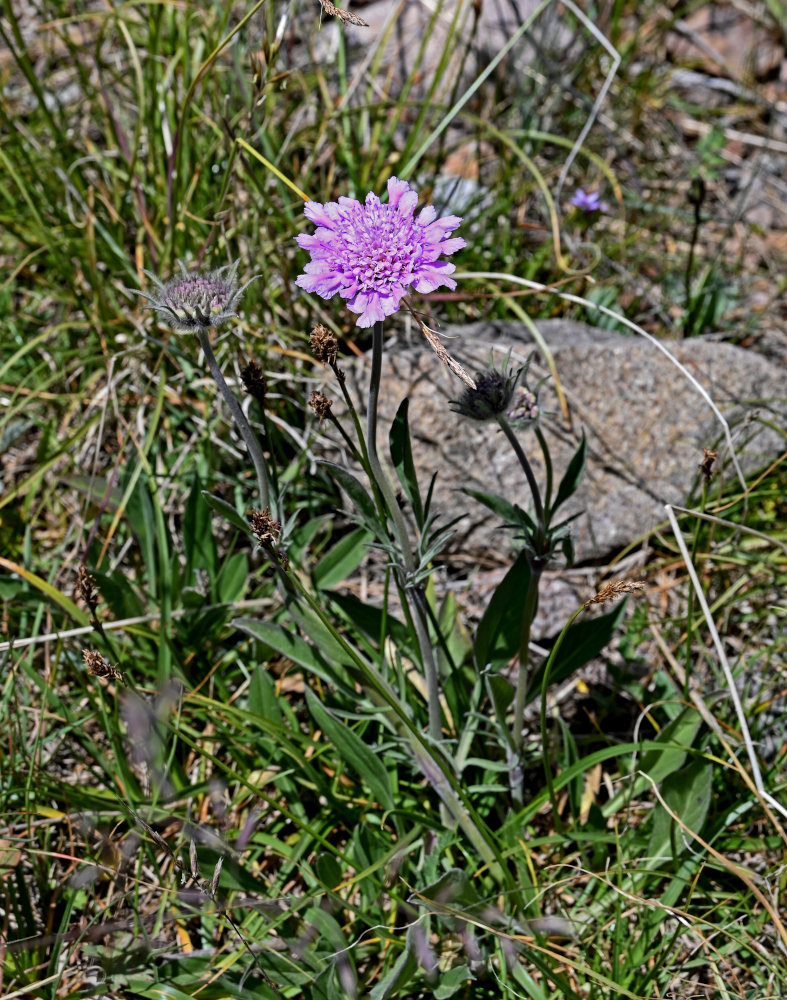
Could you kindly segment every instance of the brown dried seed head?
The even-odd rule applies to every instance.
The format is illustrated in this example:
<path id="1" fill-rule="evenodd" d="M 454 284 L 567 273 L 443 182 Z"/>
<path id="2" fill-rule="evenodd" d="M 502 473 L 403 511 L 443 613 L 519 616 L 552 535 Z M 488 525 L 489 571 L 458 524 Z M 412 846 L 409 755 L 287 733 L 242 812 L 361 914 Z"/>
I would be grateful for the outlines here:
<path id="1" fill-rule="evenodd" d="M 275 543 L 277 538 L 281 531 L 281 523 L 273 519 L 270 513 L 270 509 L 267 507 L 262 510 L 253 510 L 250 516 L 249 523 L 255 536 L 261 544 L 266 544 L 271 545 Z"/>
<path id="2" fill-rule="evenodd" d="M 713 474 L 713 466 L 718 456 L 718 452 L 707 448 L 708 447 L 703 447 L 703 457 L 702 461 L 699 465 L 699 468 L 706 481 L 709 482 Z"/>
<path id="3" fill-rule="evenodd" d="M 253 396 L 260 404 L 264 404 L 266 391 L 266 382 L 262 368 L 251 358 L 241 372 L 241 377 L 244 387 L 249 394 Z"/>
<path id="4" fill-rule="evenodd" d="M 310 336 L 310 344 L 313 355 L 316 360 L 329 365 L 333 365 L 336 361 L 338 349 L 338 342 L 336 336 L 329 329 L 322 325 L 316 325 L 313 329 Z"/>
<path id="5" fill-rule="evenodd" d="M 585 604 L 586 608 L 595 604 L 602 604 L 628 593 L 642 591 L 644 588 L 644 582 L 640 581 L 613 581 L 604 585 L 600 591 Z"/>
<path id="6" fill-rule="evenodd" d="M 78 570 L 75 588 L 75 593 L 77 597 L 82 599 L 94 614 L 100 599 L 96 586 L 96 581 L 87 570 L 85 566 L 81 565 Z"/>
<path id="7" fill-rule="evenodd" d="M 109 679 L 122 681 L 122 675 L 118 668 L 110 663 L 104 656 L 97 651 L 92 649 L 83 649 L 82 652 L 83 659 L 90 675 Z"/>
<path id="8" fill-rule="evenodd" d="M 320 392 L 316 390 L 313 391 L 309 401 L 309 405 L 313 410 L 321 423 L 328 415 L 332 406 L 333 401 Z"/>

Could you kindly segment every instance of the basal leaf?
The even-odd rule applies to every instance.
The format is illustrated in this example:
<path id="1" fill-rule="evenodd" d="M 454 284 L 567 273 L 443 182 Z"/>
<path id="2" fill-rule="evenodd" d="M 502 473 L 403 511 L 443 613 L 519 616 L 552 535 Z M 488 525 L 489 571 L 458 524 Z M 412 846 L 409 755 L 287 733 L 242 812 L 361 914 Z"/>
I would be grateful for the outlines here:
<path id="1" fill-rule="evenodd" d="M 230 504 L 221 498 L 214 495 L 207 491 L 203 490 L 201 495 L 210 508 L 221 514 L 227 520 L 237 528 L 247 534 L 251 534 L 250 526 L 243 516 Z"/>
<path id="2" fill-rule="evenodd" d="M 707 816 L 711 796 L 712 766 L 707 759 L 697 756 L 687 765 L 664 777 L 660 791 L 667 806 L 690 830 L 700 835 Z M 656 803 L 653 815 L 653 825 L 648 851 L 652 859 L 677 858 L 691 847 L 693 839 L 673 818 L 661 802 Z"/>

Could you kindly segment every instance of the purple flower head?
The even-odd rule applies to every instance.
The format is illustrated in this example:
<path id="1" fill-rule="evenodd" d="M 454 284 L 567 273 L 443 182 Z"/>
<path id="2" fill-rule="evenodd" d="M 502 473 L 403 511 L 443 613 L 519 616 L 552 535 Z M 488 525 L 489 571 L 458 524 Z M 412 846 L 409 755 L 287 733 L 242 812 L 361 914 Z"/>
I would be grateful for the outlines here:
<path id="1" fill-rule="evenodd" d="M 600 200 L 600 195 L 596 192 L 587 192 L 582 188 L 578 188 L 570 201 L 571 204 L 581 211 L 589 214 L 595 212 L 607 212 L 609 207 L 607 203 Z"/>
<path id="2" fill-rule="evenodd" d="M 427 206 L 414 218 L 417 196 L 406 181 L 391 177 L 388 182 L 389 203 L 383 205 L 374 193 L 367 194 L 364 204 L 342 196 L 338 202 L 319 203 L 307 202 L 303 213 L 318 227 L 313 235 L 303 234 L 296 237 L 297 243 L 311 254 L 311 260 L 296 281 L 301 288 L 327 299 L 337 294 L 348 301 L 348 308 L 358 315 L 357 326 L 367 328 L 396 312 L 409 288 L 427 294 L 442 285 L 454 290 L 456 282 L 448 276 L 455 270 L 455 265 L 439 258 L 453 253 L 466 245 L 463 238 L 445 238 L 459 226 L 461 218 L 454 216 L 439 218 L 433 206 Z"/>

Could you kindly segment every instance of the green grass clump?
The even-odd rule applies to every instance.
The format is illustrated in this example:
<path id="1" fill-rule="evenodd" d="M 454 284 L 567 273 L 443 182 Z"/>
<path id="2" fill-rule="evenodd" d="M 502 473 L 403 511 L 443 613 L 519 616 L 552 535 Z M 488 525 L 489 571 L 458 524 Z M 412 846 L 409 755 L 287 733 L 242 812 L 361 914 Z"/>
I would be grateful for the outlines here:
<path id="1" fill-rule="evenodd" d="M 779 905 L 785 857 L 784 624 L 786 467 L 782 460 L 740 484 L 728 466 L 700 488 L 678 530 L 656 534 L 640 581 L 600 579 L 600 611 L 583 607 L 558 640 L 535 656 L 529 641 L 544 565 L 572 557 L 558 511 L 583 474 L 584 446 L 521 506 L 492 495 L 477 496 L 513 533 L 519 553 L 476 617 L 440 582 L 448 527 L 415 471 L 406 405 L 386 434 L 395 490 L 378 468 L 358 414 L 337 415 L 351 464 L 327 463 L 307 400 L 316 385 L 343 396 L 339 369 L 377 340 L 354 326 L 342 303 L 301 294 L 303 201 L 382 194 L 389 176 L 405 178 L 441 213 L 463 215 L 462 282 L 413 303 L 429 322 L 523 316 L 561 314 L 687 336 L 734 325 L 744 275 L 724 241 L 731 227 L 712 198 L 723 149 L 719 130 L 672 162 L 642 150 L 673 150 L 670 113 L 654 42 L 670 27 L 654 5 L 615 4 L 610 14 L 561 9 L 566 59 L 531 45 L 531 26 L 514 26 L 494 54 L 477 59 L 476 7 L 436 8 L 403 75 L 387 62 L 397 25 L 371 45 L 360 28 L 340 27 L 332 55 L 328 15 L 271 5 L 72 5 L 50 0 L 39 13 L 3 2 L 0 122 L 0 325 L 0 544 L 3 677 L 0 690 L 0 996 L 444 998 L 778 997 L 787 993 L 787 929 Z M 229 336 L 203 332 L 227 381 L 238 387 L 252 358 L 266 388 L 243 406 L 263 450 L 261 476 L 192 336 L 176 336 L 141 311 L 133 291 L 176 273 L 178 259 L 205 272 L 237 261 L 246 288 Z M 317 321 L 338 335 L 340 358 L 323 372 L 308 354 L 308 333 Z M 602 191 L 609 211 L 584 215 L 568 203 L 576 187 Z M 556 690 L 569 686 L 574 714 L 563 719 Z M 446 41 L 435 59 L 425 43 L 442 24 Z M 606 681 L 582 669 L 602 657 Z M 266 476 L 272 514 L 258 496 Z"/>

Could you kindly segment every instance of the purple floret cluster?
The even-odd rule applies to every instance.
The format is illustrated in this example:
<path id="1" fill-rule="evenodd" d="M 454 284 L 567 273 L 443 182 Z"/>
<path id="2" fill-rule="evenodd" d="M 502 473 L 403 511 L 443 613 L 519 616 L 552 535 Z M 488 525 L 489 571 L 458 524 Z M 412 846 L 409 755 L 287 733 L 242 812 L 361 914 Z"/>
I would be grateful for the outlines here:
<path id="1" fill-rule="evenodd" d="M 357 327 L 369 327 L 396 312 L 408 290 L 427 294 L 442 285 L 454 290 L 456 283 L 449 277 L 456 265 L 440 258 L 451 254 L 467 245 L 461 237 L 447 238 L 460 224 L 461 218 L 454 216 L 438 218 L 434 206 L 425 206 L 416 218 L 417 193 L 404 181 L 391 177 L 388 182 L 388 202 L 383 204 L 374 193 L 368 193 L 364 203 L 345 197 L 326 203 L 308 202 L 304 210 L 306 217 L 318 227 L 313 235 L 302 234 L 297 237 L 298 244 L 310 253 L 311 259 L 296 282 L 303 289 L 327 299 L 336 294 L 347 300 L 348 308 L 358 315 Z"/>

